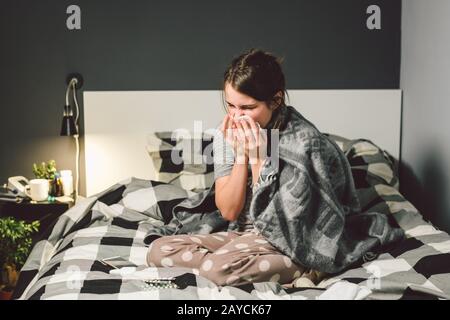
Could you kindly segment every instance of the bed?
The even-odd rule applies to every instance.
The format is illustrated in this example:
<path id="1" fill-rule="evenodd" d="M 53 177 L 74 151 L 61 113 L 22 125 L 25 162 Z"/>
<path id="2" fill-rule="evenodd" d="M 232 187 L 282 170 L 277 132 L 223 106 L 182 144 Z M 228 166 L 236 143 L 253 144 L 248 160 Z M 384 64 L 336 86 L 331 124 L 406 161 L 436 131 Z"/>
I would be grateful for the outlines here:
<path id="1" fill-rule="evenodd" d="M 229 286 L 219 287 L 190 268 L 159 268 L 147 266 L 145 259 L 148 247 L 144 240 L 149 229 L 167 223 L 171 215 L 171 209 L 182 200 L 206 189 L 211 185 L 211 166 L 168 165 L 168 155 L 186 145 L 186 138 L 173 139 L 173 127 L 187 127 L 192 119 L 180 117 L 184 123 L 163 122 L 161 118 L 168 119 L 166 103 L 171 103 L 183 96 L 183 106 L 208 106 L 219 98 L 218 92 L 168 93 L 157 92 L 151 93 L 85 93 L 85 139 L 87 183 L 87 197 L 63 214 L 47 232 L 44 239 L 36 244 L 22 270 L 14 296 L 18 299 L 177 299 L 185 300 L 206 299 L 275 299 L 292 300 L 317 299 L 450 299 L 450 236 L 423 219 L 421 214 L 399 191 L 398 171 L 400 122 L 399 91 L 364 91 L 290 92 L 291 104 L 304 106 L 303 114 L 319 125 L 319 129 L 333 139 L 346 155 L 350 165 L 363 210 L 380 212 L 387 215 L 391 224 L 405 230 L 406 239 L 372 259 L 368 258 L 362 265 L 325 279 L 316 286 L 284 285 L 274 282 L 253 283 L 239 287 Z M 113 256 L 121 256 L 138 266 L 112 272 L 100 260 Z M 324 112 L 317 112 L 317 105 L 326 106 L 331 100 L 336 110 L 327 112 L 327 119 L 337 113 L 348 122 L 341 123 L 321 121 Z M 177 288 L 154 288 L 147 280 L 161 277 L 174 277 Z M 202 114 L 209 126 L 216 126 L 217 114 Z M 207 133 L 200 135 L 202 153 L 211 142 Z M 99 122 L 97 117 L 105 113 L 106 107 L 112 115 L 108 121 Z M 373 112 L 373 103 L 380 106 L 372 117 L 368 117 L 367 104 Z M 148 103 L 158 106 L 148 110 L 142 107 Z M 130 142 L 141 147 L 123 149 Z M 122 114 L 125 104 L 127 117 Z M 307 116 L 309 106 L 313 112 Z"/>

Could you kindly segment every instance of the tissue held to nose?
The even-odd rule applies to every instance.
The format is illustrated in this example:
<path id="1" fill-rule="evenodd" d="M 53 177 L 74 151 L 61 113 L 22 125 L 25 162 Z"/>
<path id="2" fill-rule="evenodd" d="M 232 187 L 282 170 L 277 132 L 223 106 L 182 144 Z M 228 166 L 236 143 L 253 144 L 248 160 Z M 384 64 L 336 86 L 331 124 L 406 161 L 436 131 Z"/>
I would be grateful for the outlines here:
<path id="1" fill-rule="evenodd" d="M 250 119 L 250 116 L 246 115 L 236 116 L 235 114 L 234 119 L 234 120 L 239 121 L 239 120 Z M 255 122 L 258 127 L 260 128 L 260 124 L 257 122 Z"/>

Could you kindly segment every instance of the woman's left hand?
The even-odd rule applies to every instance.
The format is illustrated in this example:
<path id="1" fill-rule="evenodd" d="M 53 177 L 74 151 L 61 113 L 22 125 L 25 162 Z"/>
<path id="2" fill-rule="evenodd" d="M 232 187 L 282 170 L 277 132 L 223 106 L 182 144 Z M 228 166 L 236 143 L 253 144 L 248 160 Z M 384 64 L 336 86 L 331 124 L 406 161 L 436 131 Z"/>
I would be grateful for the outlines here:
<path id="1" fill-rule="evenodd" d="M 266 130 L 260 128 L 259 124 L 254 121 L 251 117 L 246 117 L 235 121 L 237 131 L 237 135 L 238 140 L 244 147 L 245 152 L 250 164 L 256 164 L 260 163 L 266 159 L 267 155 L 267 134 Z"/>

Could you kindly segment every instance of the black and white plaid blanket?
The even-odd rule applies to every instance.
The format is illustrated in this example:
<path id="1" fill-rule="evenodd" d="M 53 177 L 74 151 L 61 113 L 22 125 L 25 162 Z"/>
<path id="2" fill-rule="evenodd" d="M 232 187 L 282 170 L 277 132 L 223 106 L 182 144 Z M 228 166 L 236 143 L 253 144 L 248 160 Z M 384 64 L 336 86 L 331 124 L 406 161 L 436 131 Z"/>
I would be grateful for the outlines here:
<path id="1" fill-rule="evenodd" d="M 316 287 L 302 287 L 301 281 L 288 288 L 272 282 L 255 283 L 239 287 L 219 287 L 207 279 L 195 274 L 195 270 L 180 268 L 156 268 L 148 267 L 145 260 L 147 248 L 143 240 L 148 230 L 154 226 L 163 225 L 163 215 L 174 206 L 193 193 L 171 184 L 133 178 L 117 184 L 97 195 L 80 201 L 57 220 L 56 224 L 48 232 L 46 239 L 37 243 L 21 272 L 15 295 L 18 299 L 230 299 L 409 299 L 417 298 L 430 299 L 450 298 L 450 236 L 425 222 L 417 209 L 399 193 L 395 164 L 388 154 L 367 140 L 341 141 L 337 142 L 345 152 L 351 165 L 357 191 L 364 210 L 370 209 L 387 214 L 390 221 L 405 230 L 407 239 L 391 248 L 381 255 L 357 268 L 351 269 L 323 281 Z M 129 260 L 138 266 L 113 273 L 99 260 L 113 256 L 119 256 Z M 145 280 L 161 277 L 175 277 L 179 288 L 154 289 L 148 286 Z"/>

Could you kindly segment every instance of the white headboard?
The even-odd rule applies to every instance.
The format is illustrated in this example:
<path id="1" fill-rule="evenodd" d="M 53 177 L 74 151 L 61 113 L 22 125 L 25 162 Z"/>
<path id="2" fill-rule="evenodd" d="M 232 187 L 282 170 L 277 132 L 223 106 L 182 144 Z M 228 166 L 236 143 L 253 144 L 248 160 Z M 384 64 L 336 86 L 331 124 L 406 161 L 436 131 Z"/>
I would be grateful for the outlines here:
<path id="1" fill-rule="evenodd" d="M 155 179 L 151 161 L 146 151 L 146 141 L 148 133 L 155 131 L 169 131 L 179 128 L 194 130 L 194 121 L 202 121 L 204 130 L 218 126 L 223 118 L 222 97 L 220 91 L 111 91 L 95 92 L 84 91 L 86 197 L 99 192 L 120 181 L 132 176 L 147 179 Z M 332 133 L 348 138 L 365 138 L 372 141 L 399 159 L 400 149 L 401 103 L 401 90 L 289 90 L 289 104 L 295 107 L 322 132 Z"/>

